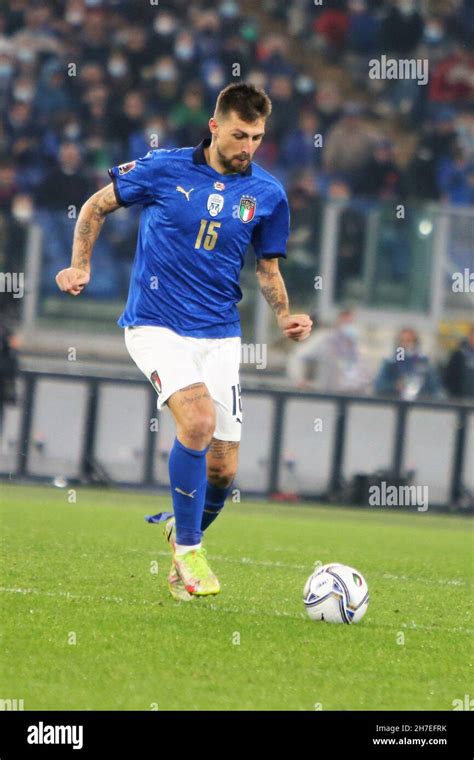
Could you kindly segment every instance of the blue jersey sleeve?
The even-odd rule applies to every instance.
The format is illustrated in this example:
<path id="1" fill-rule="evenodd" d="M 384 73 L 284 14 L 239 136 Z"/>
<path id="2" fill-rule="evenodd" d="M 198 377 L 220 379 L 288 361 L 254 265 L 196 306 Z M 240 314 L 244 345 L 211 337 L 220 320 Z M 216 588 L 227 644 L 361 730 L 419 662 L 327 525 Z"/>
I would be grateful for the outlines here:
<path id="1" fill-rule="evenodd" d="M 288 202 L 285 194 L 283 193 L 271 213 L 263 218 L 253 231 L 252 242 L 257 259 L 264 258 L 273 258 L 277 256 L 286 258 L 286 246 L 289 235 L 290 217 Z"/>
<path id="2" fill-rule="evenodd" d="M 153 200 L 153 179 L 156 175 L 157 163 L 157 151 L 151 150 L 144 157 L 114 167 L 108 170 L 108 174 L 112 179 L 117 200 L 122 206 L 129 206 L 133 204 L 145 205 Z"/>

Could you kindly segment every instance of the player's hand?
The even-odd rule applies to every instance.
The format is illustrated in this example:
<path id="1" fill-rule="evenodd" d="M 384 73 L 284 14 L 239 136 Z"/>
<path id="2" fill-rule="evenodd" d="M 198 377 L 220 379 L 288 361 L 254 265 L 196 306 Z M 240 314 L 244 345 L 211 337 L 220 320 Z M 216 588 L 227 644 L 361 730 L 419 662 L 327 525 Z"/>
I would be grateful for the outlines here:
<path id="1" fill-rule="evenodd" d="M 80 294 L 84 288 L 90 281 L 90 273 L 84 270 L 73 267 L 70 267 L 59 271 L 55 278 L 57 284 L 60 290 L 75 296 Z"/>
<path id="2" fill-rule="evenodd" d="M 310 334 L 313 322 L 307 314 L 291 314 L 284 316 L 279 316 L 277 319 L 279 328 L 281 329 L 284 335 L 296 341 L 301 341 L 308 337 Z"/>

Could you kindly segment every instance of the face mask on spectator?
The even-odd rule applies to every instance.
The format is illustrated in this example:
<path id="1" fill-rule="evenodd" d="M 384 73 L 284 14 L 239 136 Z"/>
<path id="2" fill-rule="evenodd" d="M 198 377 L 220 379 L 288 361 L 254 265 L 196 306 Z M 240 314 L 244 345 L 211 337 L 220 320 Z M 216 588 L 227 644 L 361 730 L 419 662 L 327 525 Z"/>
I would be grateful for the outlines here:
<path id="1" fill-rule="evenodd" d="M 80 134 L 80 126 L 77 124 L 73 123 L 65 127 L 64 131 L 63 133 L 66 138 L 73 140 L 78 138 Z"/>
<path id="2" fill-rule="evenodd" d="M 125 75 L 128 71 L 127 65 L 124 61 L 120 61 L 112 61 L 108 64 L 108 68 L 109 74 L 113 77 L 120 77 Z"/>
<path id="3" fill-rule="evenodd" d="M 186 44 L 182 44 L 177 46 L 175 50 L 176 55 L 179 60 L 188 61 L 192 59 L 194 52 L 194 47 Z"/>
<path id="4" fill-rule="evenodd" d="M 208 73 L 205 77 L 205 82 L 208 87 L 214 88 L 218 88 L 224 86 L 224 76 L 223 72 L 219 69 L 215 68 Z"/>
<path id="5" fill-rule="evenodd" d="M 221 5 L 219 10 L 221 15 L 226 18 L 235 18 L 238 14 L 239 10 L 237 4 L 231 0 L 225 0 Z"/>
<path id="6" fill-rule="evenodd" d="M 12 214 L 15 219 L 20 222 L 24 222 L 28 221 L 32 218 L 33 212 L 32 203 L 28 200 L 24 200 L 13 201 L 12 210 Z"/>
<path id="7" fill-rule="evenodd" d="M 176 22 L 171 17 L 167 16 L 162 16 L 157 18 L 153 26 L 156 33 L 160 35 L 167 36 L 173 34 L 176 30 Z"/>
<path id="8" fill-rule="evenodd" d="M 303 95 L 312 92 L 314 89 L 314 85 L 313 81 L 309 76 L 301 75 L 296 79 L 295 84 L 296 89 L 298 93 Z"/>
<path id="9" fill-rule="evenodd" d="M 3 63 L 1 64 L 0 65 L 0 76 L 1 78 L 5 78 L 10 77 L 13 71 L 13 65 L 9 63 Z"/>
<path id="10" fill-rule="evenodd" d="M 354 340 L 358 337 L 358 330 L 356 326 L 352 324 L 344 324 L 339 327 L 341 333 L 347 338 Z"/>
<path id="11" fill-rule="evenodd" d="M 30 63 L 35 60 L 35 55 L 33 51 L 28 48 L 19 48 L 17 54 L 17 58 L 23 63 Z"/>
<path id="12" fill-rule="evenodd" d="M 441 41 L 444 37 L 444 32 L 437 26 L 427 26 L 424 31 L 424 37 L 428 42 L 432 43 L 436 43 Z"/>
<path id="13" fill-rule="evenodd" d="M 84 18 L 83 14 L 81 10 L 72 10 L 65 14 L 67 15 L 65 17 L 66 22 L 72 25 L 79 25 L 83 22 Z"/>
<path id="14" fill-rule="evenodd" d="M 400 12 L 404 15 L 410 15 L 414 13 L 416 9 L 414 3 L 410 0 L 404 0 L 398 5 Z"/>
<path id="15" fill-rule="evenodd" d="M 14 99 L 21 102 L 29 102 L 33 99 L 34 93 L 33 89 L 24 87 L 17 87 L 19 88 L 14 88 L 13 93 Z"/>
<path id="16" fill-rule="evenodd" d="M 155 75 L 158 80 L 164 82 L 168 82 L 173 81 L 177 78 L 175 72 L 173 68 L 165 67 L 158 67 L 155 71 Z"/>

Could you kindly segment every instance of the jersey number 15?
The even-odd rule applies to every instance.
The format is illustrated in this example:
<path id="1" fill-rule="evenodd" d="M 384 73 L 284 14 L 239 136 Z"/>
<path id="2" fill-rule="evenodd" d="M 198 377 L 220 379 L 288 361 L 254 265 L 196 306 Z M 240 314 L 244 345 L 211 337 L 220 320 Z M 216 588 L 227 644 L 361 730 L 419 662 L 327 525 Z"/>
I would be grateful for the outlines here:
<path id="1" fill-rule="evenodd" d="M 216 229 L 220 227 L 222 223 L 205 219 L 201 219 L 200 227 L 194 247 L 197 249 L 201 248 L 201 243 L 205 250 L 213 250 L 216 244 L 218 236 Z"/>

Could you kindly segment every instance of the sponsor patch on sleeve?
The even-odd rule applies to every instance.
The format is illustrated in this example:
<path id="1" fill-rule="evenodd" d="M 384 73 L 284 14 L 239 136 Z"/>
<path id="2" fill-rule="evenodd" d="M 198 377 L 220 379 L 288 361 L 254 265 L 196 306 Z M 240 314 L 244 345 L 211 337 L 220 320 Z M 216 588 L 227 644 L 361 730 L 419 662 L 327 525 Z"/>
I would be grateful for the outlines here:
<path id="1" fill-rule="evenodd" d="M 136 161 L 132 161 L 118 166 L 118 171 L 119 175 L 123 175 L 127 173 L 132 170 L 135 166 L 136 165 Z"/>

